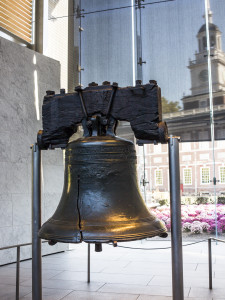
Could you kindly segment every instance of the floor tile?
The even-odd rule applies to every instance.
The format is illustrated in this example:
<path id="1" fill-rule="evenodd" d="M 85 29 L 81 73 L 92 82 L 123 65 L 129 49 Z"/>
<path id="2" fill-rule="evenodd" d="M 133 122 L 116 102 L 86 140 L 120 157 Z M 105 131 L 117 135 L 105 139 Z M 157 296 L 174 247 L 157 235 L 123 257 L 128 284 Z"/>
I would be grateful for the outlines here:
<path id="1" fill-rule="evenodd" d="M 52 289 L 56 288 L 56 289 L 60 287 L 60 289 L 76 290 L 85 291 L 96 291 L 104 285 L 104 283 L 93 282 L 89 283 L 85 282 L 70 280 L 56 280 L 49 279 L 51 280 L 43 280 L 42 284 L 43 288 L 47 288 Z M 21 283 L 22 286 L 26 286 L 31 287 L 32 285 L 32 281 L 31 279 Z"/>
<path id="2" fill-rule="evenodd" d="M 14 285 L 15 287 L 16 283 L 16 276 L 12 277 L 14 276 L 8 276 L 0 275 L 0 283 L 3 284 L 10 285 Z M 26 278 L 21 278 L 20 276 L 20 283 L 25 281 L 28 279 Z"/>
<path id="3" fill-rule="evenodd" d="M 199 275 L 196 274 L 191 277 L 188 277 L 184 276 L 184 285 L 185 287 L 208 288 L 209 284 L 209 280 L 208 277 L 203 277 L 200 275 Z M 152 280 L 148 283 L 148 285 L 171 286 L 172 284 L 172 278 L 168 276 L 153 276 Z M 216 288 L 221 288 L 224 284 L 224 279 L 219 279 L 213 278 L 213 287 Z"/>
<path id="4" fill-rule="evenodd" d="M 172 297 L 160 296 L 154 296 L 144 295 L 140 295 L 138 298 L 138 300 L 172 300 Z"/>
<path id="5" fill-rule="evenodd" d="M 112 293 L 108 293 L 90 292 L 80 292 L 74 291 L 76 292 L 73 292 L 64 298 L 62 299 L 65 300 L 106 300 L 136 300 L 138 297 L 138 295 L 124 294 Z"/>
<path id="6" fill-rule="evenodd" d="M 135 275 L 116 273 L 118 274 L 100 273 L 91 273 L 91 282 L 115 283 L 134 284 L 147 285 L 150 280 L 151 280 L 152 276 L 133 274 Z M 81 272 L 74 272 L 66 271 L 52 278 L 54 281 L 54 279 L 63 280 L 71 280 L 82 281 L 84 282 L 87 278 L 87 273 Z"/>
<path id="7" fill-rule="evenodd" d="M 65 297 L 72 292 L 72 290 L 68 290 L 54 289 L 49 289 L 43 288 L 42 293 L 42 300 L 60 300 L 65 298 L 63 297 Z M 32 300 L 32 293 L 29 293 L 29 294 L 21 298 L 21 300 Z"/>
<path id="8" fill-rule="evenodd" d="M 103 245 L 103 251 L 99 253 L 94 252 L 94 246 L 91 244 L 91 283 L 87 284 L 87 244 L 83 243 L 75 246 L 73 250 L 43 257 L 42 264 L 43 292 L 43 300 L 68 300 L 77 299 L 86 300 L 104 299 L 109 300 L 113 299 L 120 300 L 132 299 L 145 300 L 172 300 L 172 281 L 171 250 L 136 250 L 117 247 L 117 248 L 107 245 Z M 209 292 L 208 285 L 208 252 L 207 243 L 202 243 L 189 246 L 183 248 L 184 274 L 185 300 L 225 300 L 225 257 L 224 253 L 225 246 L 213 245 L 213 290 Z M 13 300 L 15 296 L 16 272 L 16 264 L 11 264 L 7 266 L 0 267 L 0 300 Z M 31 291 L 32 261 L 21 262 L 20 277 L 20 281 L 21 299 L 27 300 L 31 299 Z M 118 243 L 128 247 L 161 248 L 170 246 L 170 241 L 152 241 Z"/>
<path id="9" fill-rule="evenodd" d="M 15 286 L 9 285 L 0 284 L 0 299 L 3 300 L 11 300 L 15 299 L 16 292 L 16 288 Z M 20 294 L 19 292 L 20 297 L 24 297 L 23 296 L 28 294 L 32 291 L 31 288 L 32 287 L 26 287 L 20 286 Z"/>
<path id="10" fill-rule="evenodd" d="M 140 294 L 156 296 L 172 296 L 172 287 L 168 287 L 162 286 L 152 286 L 130 285 L 120 284 L 106 284 L 101 288 L 98 290 L 101 292 L 105 292 L 112 293 L 116 290 L 118 293 L 133 294 Z M 184 291 L 185 296 L 188 296 L 189 290 L 189 288 L 185 288 Z"/>
<path id="11" fill-rule="evenodd" d="M 16 269 L 9 267 L 7 267 L 3 266 L 5 267 L 0 267 L 0 283 L 2 277 L 9 277 L 16 278 Z M 44 269 L 42 267 L 42 276 L 43 280 L 46 279 L 50 279 L 50 278 L 59 274 L 64 270 L 54 270 Z M 31 278 L 32 274 L 32 269 L 30 268 L 22 268 L 21 266 L 20 271 L 20 281 L 30 278 Z M 11 279 L 10 280 L 11 282 Z"/>
<path id="12" fill-rule="evenodd" d="M 189 294 L 189 297 L 199 297 L 200 295 L 206 299 L 211 299 L 211 298 L 215 299 L 222 298 L 220 297 L 225 298 L 225 288 L 215 288 L 211 290 L 210 290 L 207 288 L 200 288 L 192 287 Z"/>

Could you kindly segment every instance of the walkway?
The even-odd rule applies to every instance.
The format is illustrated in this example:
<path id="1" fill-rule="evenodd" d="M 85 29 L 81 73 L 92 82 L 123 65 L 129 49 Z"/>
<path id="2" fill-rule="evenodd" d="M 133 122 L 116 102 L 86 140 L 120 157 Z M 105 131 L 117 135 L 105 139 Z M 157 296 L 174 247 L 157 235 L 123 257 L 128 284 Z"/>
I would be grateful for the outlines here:
<path id="1" fill-rule="evenodd" d="M 43 258 L 43 300 L 115 300 L 172 300 L 171 275 L 171 255 L 170 250 L 145 251 L 141 250 L 133 250 L 103 245 L 103 252 L 98 253 L 94 252 L 94 246 L 91 246 L 91 283 L 87 284 L 87 245 L 85 243 L 77 245 L 73 245 L 73 250 L 53 255 L 47 256 Z M 217 245 L 213 242 L 212 248 L 213 252 L 213 291 L 208 290 L 208 256 L 207 241 L 199 244 L 194 245 L 183 248 L 184 260 L 184 269 L 185 299 L 194 300 L 204 300 L 208 299 L 219 300 L 225 299 L 225 244 L 220 243 Z M 15 264 L 6 266 L 0 267 L 0 300 L 15 300 Z M 21 263 L 21 281 L 20 290 L 21 300 L 31 300 L 31 261 L 26 261 Z M 124 246 L 137 247 L 166 247 L 170 246 L 170 241 L 153 241 L 140 241 L 123 243 Z"/>

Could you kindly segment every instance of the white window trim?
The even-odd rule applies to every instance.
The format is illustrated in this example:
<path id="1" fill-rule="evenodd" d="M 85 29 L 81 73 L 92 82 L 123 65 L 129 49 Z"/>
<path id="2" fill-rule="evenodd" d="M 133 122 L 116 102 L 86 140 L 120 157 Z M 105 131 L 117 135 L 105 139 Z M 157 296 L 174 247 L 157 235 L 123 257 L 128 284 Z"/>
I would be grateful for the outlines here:
<path id="1" fill-rule="evenodd" d="M 155 169 L 155 173 L 154 171 L 155 175 L 155 186 L 163 186 L 163 170 L 161 169 Z M 162 176 L 161 175 L 162 181 L 162 183 L 160 184 L 158 184 L 156 179 L 157 177 L 156 176 L 156 172 L 159 171 L 160 171 Z"/>
<path id="2" fill-rule="evenodd" d="M 224 182 L 221 182 L 221 168 L 225 168 L 225 165 L 224 167 L 223 165 L 219 167 L 219 183 L 221 184 L 225 184 L 225 180 Z"/>
<path id="3" fill-rule="evenodd" d="M 206 185 L 210 184 L 210 167 L 202 167 L 200 169 L 200 177 L 201 175 L 200 180 L 200 184 L 202 185 Z M 202 180 L 202 169 L 206 169 L 207 168 L 209 171 L 209 182 L 207 183 L 203 183 Z"/>
<path id="4" fill-rule="evenodd" d="M 185 167 L 184 169 L 183 167 L 183 185 L 187 186 L 185 185 L 187 185 L 191 186 L 189 185 L 192 185 L 192 168 Z M 185 183 L 185 173 L 184 175 L 185 171 L 186 170 L 191 170 L 191 183 Z"/>

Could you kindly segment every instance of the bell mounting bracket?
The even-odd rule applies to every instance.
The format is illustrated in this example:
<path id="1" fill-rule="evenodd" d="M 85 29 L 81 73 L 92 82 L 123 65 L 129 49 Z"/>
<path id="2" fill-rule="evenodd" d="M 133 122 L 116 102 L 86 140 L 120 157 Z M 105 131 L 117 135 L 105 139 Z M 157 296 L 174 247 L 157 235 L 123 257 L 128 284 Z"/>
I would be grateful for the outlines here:
<path id="1" fill-rule="evenodd" d="M 81 86 L 76 87 L 74 93 L 65 93 L 65 89 L 61 89 L 59 95 L 52 91 L 47 91 L 42 106 L 42 116 L 43 130 L 38 131 L 38 145 L 41 150 L 59 148 L 66 148 L 70 137 L 76 132 L 79 125 L 82 125 L 84 129 L 84 136 L 103 135 L 115 135 L 118 121 L 125 121 L 129 122 L 136 138 L 141 141 L 167 143 L 168 139 L 167 123 L 162 122 L 161 95 L 161 90 L 158 86 L 156 80 L 150 80 L 148 84 L 143 85 L 141 81 L 137 79 L 136 86 L 129 86 L 124 88 L 118 87 L 117 83 L 110 84 L 107 80 L 100 86 L 93 82 L 83 90 Z"/>

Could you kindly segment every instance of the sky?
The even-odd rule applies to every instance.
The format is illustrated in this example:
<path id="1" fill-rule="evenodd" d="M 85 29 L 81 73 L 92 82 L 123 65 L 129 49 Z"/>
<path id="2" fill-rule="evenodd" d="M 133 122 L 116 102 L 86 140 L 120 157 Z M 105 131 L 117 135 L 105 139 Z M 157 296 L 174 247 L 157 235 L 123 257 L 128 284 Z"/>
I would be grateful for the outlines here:
<path id="1" fill-rule="evenodd" d="M 142 30 L 142 60 L 147 62 L 142 66 L 143 74 L 143 84 L 147 83 L 149 79 L 157 80 L 159 86 L 161 87 L 162 95 L 171 101 L 179 101 L 185 95 L 189 95 L 191 86 L 190 73 L 188 67 L 189 59 L 194 60 L 195 58 L 194 54 L 198 47 L 196 35 L 199 29 L 204 23 L 204 0 L 177 0 L 159 4 L 147 5 L 142 10 L 141 22 Z M 100 84 L 105 80 L 118 82 L 120 86 L 132 85 L 132 77 L 133 73 L 132 62 L 132 19 L 131 8 L 122 9 L 88 14 L 81 20 L 83 30 L 81 44 L 82 66 L 84 69 L 82 75 L 83 81 L 82 83 L 85 87 L 90 82 L 94 81 Z M 131 5 L 131 0 L 82 0 L 81 3 L 85 13 L 93 11 Z M 222 33 L 223 50 L 225 51 L 225 21 L 224 17 L 225 7 L 225 0 L 210 0 L 211 8 L 213 15 L 213 23 L 217 25 Z M 142 4 L 155 2 L 157 0 L 146 0 Z"/>
<path id="2" fill-rule="evenodd" d="M 179 101 L 184 94 L 189 96 L 191 84 L 190 77 L 190 72 L 188 68 L 189 59 L 195 60 L 195 53 L 198 49 L 196 34 L 205 21 L 203 17 L 204 13 L 204 0 L 178 0 L 170 3 L 151 6 L 145 10 L 143 24 L 143 55 L 147 62 L 143 69 L 144 79 L 149 77 L 157 78 L 158 83 L 162 90 L 162 94 L 169 100 L 175 101 Z M 225 19 L 221 12 L 225 12 L 225 0 L 211 0 L 210 2 L 213 13 L 213 21 L 224 34 L 222 36 L 223 48 L 225 51 Z M 150 27 L 154 34 L 149 34 Z"/>

